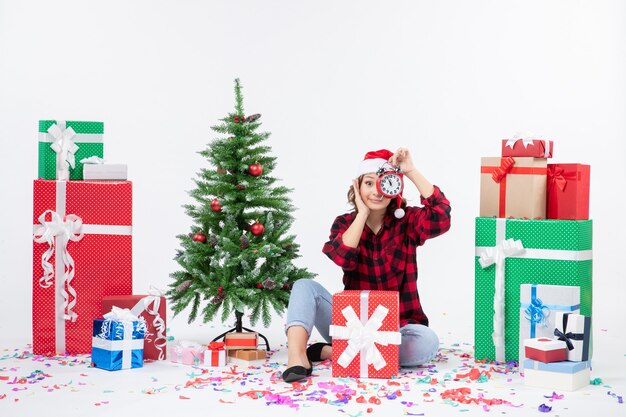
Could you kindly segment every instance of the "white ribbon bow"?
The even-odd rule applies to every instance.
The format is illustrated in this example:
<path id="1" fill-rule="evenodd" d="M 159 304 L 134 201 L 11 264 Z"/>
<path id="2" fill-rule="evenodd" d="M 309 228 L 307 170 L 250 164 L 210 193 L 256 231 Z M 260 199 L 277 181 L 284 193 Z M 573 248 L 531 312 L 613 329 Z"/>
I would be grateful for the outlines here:
<path id="1" fill-rule="evenodd" d="M 359 352 L 365 360 L 367 364 L 372 364 L 376 370 L 380 370 L 386 366 L 386 362 L 376 345 L 400 344 L 401 340 L 401 333 L 394 331 L 378 331 L 389 311 L 385 306 L 378 305 L 374 312 L 364 325 L 355 312 L 352 306 L 348 306 L 341 311 L 347 321 L 345 326 L 330 325 L 330 335 L 335 338 L 348 340 L 348 345 L 338 360 L 338 364 L 345 368 L 349 365 Z"/>
<path id="2" fill-rule="evenodd" d="M 65 122 L 59 122 L 53 125 L 48 129 L 48 133 L 52 136 L 54 140 L 50 147 L 54 150 L 57 155 L 57 179 L 63 180 L 68 178 L 61 177 L 70 172 L 68 167 L 75 168 L 75 153 L 79 148 L 73 140 L 76 134 L 72 127 L 65 128 Z"/>
<path id="3" fill-rule="evenodd" d="M 525 149 L 526 148 L 530 145 L 530 146 L 534 146 L 534 141 L 537 140 L 544 140 L 540 138 L 533 135 L 527 135 L 515 134 L 512 139 L 508 139 L 505 145 L 505 147 L 509 147 L 513 149 L 515 144 L 517 141 L 521 141 Z"/>
<path id="4" fill-rule="evenodd" d="M 163 292 L 157 288 L 151 285 L 148 292 L 149 296 L 144 297 L 132 308 L 131 312 L 138 316 L 144 311 L 155 318 L 153 320 L 153 325 L 157 333 L 154 343 L 155 346 L 159 352 L 158 360 L 162 360 L 165 356 L 165 352 L 164 349 L 167 342 L 165 335 L 166 328 L 164 319 L 160 316 L 159 311 L 160 303 Z M 146 340 L 151 342 L 150 338 L 151 334 L 146 333 Z M 149 308 L 151 304 L 153 308 Z"/>
<path id="5" fill-rule="evenodd" d="M 83 238 L 82 225 L 82 219 L 75 215 L 71 214 L 62 219 L 59 214 L 51 210 L 46 210 L 39 216 L 38 220 L 41 225 L 36 225 L 33 236 L 33 240 L 38 243 L 48 243 L 48 248 L 42 256 L 42 266 L 44 274 L 39 281 L 40 285 L 44 288 L 50 287 L 55 274 L 50 259 L 55 250 L 55 244 L 61 247 L 64 277 L 57 277 L 57 279 L 64 279 L 65 283 L 62 288 L 62 294 L 64 302 L 64 316 L 65 320 L 76 321 L 77 315 L 72 310 L 76 303 L 76 292 L 70 284 L 74 276 L 74 261 L 67 249 L 67 244 L 69 240 L 78 241 Z M 51 213 L 51 221 L 46 221 L 46 214 Z M 68 292 L 73 298 L 71 302 L 68 302 L 69 297 Z M 56 259 L 57 264 L 62 260 Z M 65 289 L 65 284 L 67 287 L 67 292 Z"/>
<path id="6" fill-rule="evenodd" d="M 507 239 L 502 241 L 495 247 L 485 248 L 480 255 L 479 262 L 482 268 L 486 268 L 493 264 L 496 266 L 495 276 L 494 315 L 494 330 L 492 337 L 494 342 L 496 359 L 497 362 L 505 362 L 504 334 L 505 322 L 504 310 L 505 304 L 505 261 L 507 257 L 513 256 L 523 252 L 524 248 L 520 240 Z"/>

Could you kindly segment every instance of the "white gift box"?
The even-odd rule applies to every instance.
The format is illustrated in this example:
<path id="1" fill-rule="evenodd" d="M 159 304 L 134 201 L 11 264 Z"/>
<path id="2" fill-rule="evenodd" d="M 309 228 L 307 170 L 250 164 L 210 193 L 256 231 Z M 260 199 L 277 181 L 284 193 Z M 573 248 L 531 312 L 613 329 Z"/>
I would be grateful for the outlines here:
<path id="1" fill-rule="evenodd" d="M 127 164 L 105 164 L 83 164 L 83 180 L 127 180 Z"/>
<path id="2" fill-rule="evenodd" d="M 589 361 L 579 362 L 571 362 L 567 361 L 550 363 L 544 363 L 537 361 L 526 359 L 524 362 L 524 379 L 525 385 L 549 389 L 555 391 L 561 390 L 568 391 L 573 391 L 588 385 L 590 381 Z"/>
<path id="3" fill-rule="evenodd" d="M 571 343 L 572 349 L 568 351 L 568 360 L 580 362 L 590 360 L 589 356 L 591 333 L 591 317 L 571 313 L 557 312 L 555 316 L 556 329 L 565 337 L 558 337 L 562 340 L 567 339 Z"/>
<path id="4" fill-rule="evenodd" d="M 524 340 L 541 337 L 554 338 L 555 320 L 557 312 L 573 312 L 578 313 L 580 310 L 580 287 L 576 286 L 522 284 L 520 287 L 520 313 L 519 360 L 520 368 L 523 367 L 525 356 Z"/>

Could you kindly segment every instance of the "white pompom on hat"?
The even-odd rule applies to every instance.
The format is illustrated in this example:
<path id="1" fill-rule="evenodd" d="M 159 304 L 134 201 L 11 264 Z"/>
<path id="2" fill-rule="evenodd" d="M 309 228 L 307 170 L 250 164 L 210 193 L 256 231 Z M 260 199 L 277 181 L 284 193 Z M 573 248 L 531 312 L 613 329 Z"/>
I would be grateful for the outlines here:
<path id="1" fill-rule="evenodd" d="M 359 176 L 370 173 L 377 173 L 380 168 L 382 168 L 389 163 L 389 159 L 395 154 L 387 149 L 379 149 L 381 150 L 367 152 L 364 157 L 363 161 L 360 162 L 357 171 L 357 176 Z M 394 212 L 394 216 L 399 219 L 404 218 L 405 212 L 401 207 L 402 201 L 402 191 L 396 198 L 396 202 L 397 208 Z"/>

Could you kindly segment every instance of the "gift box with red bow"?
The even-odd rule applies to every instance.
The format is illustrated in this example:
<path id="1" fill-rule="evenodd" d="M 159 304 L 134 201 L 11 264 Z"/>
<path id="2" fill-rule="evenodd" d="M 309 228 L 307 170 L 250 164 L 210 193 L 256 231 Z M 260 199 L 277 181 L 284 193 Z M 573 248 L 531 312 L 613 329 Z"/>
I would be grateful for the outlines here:
<path id="1" fill-rule="evenodd" d="M 502 139 L 502 157 L 524 157 L 547 158 L 551 158 L 553 150 L 553 141 L 534 138 L 515 138 L 511 139 Z"/>
<path id="2" fill-rule="evenodd" d="M 543 158 L 521 157 L 482 157 L 481 162 L 480 207 L 480 217 L 518 218 L 541 219 L 546 217 L 546 200 L 547 160 Z"/>
<path id="3" fill-rule="evenodd" d="M 548 219 L 577 220 L 585 220 L 589 218 L 590 173 L 590 165 L 571 163 L 573 164 L 548 164 L 547 169 L 547 211 L 546 215 Z"/>
<path id="4" fill-rule="evenodd" d="M 226 365 L 226 353 L 225 346 L 224 342 L 210 342 L 207 349 L 204 353 L 204 365 L 211 367 L 218 367 Z"/>
<path id="5" fill-rule="evenodd" d="M 127 308 L 135 315 L 145 321 L 146 325 L 146 329 L 144 351 L 143 359 L 150 360 L 162 360 L 166 359 L 166 299 L 155 290 L 154 294 L 142 295 L 123 295 L 107 296 L 102 299 L 102 313 L 111 311 L 112 307 Z"/>
<path id="6" fill-rule="evenodd" d="M 37 354 L 89 353 L 92 348 L 92 321 L 102 315 L 101 301 L 106 295 L 132 294 L 132 183 L 127 181 L 68 181 L 34 180 L 33 219 L 33 298 L 32 309 L 33 352 Z"/>
<path id="7" fill-rule="evenodd" d="M 348 290 L 333 295 L 332 306 L 332 323 L 329 334 L 333 337 L 332 362 L 332 377 L 389 378 L 397 375 L 399 367 L 399 346 L 401 342 L 401 336 L 399 330 L 399 300 L 398 293 L 394 291 L 360 291 Z"/>

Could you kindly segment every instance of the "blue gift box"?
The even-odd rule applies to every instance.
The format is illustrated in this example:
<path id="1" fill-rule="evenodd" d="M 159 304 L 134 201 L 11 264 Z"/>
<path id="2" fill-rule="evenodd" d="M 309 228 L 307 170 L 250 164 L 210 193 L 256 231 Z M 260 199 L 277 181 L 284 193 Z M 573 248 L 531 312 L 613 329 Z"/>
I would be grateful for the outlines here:
<path id="1" fill-rule="evenodd" d="M 524 369 L 527 369 L 553 372 L 567 374 L 574 374 L 585 369 L 590 368 L 590 362 L 588 361 L 575 362 L 571 361 L 563 361 L 559 362 L 545 363 L 539 361 L 528 359 L 524 359 Z"/>
<path id="2" fill-rule="evenodd" d="M 141 368 L 143 365 L 143 355 L 144 341 L 146 326 L 143 320 L 130 321 L 124 320 L 125 321 L 110 319 L 95 319 L 93 328 L 92 349 L 92 363 L 94 367 L 112 371 L 117 370 L 133 368 Z"/>

